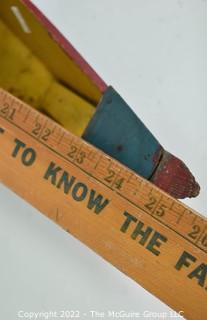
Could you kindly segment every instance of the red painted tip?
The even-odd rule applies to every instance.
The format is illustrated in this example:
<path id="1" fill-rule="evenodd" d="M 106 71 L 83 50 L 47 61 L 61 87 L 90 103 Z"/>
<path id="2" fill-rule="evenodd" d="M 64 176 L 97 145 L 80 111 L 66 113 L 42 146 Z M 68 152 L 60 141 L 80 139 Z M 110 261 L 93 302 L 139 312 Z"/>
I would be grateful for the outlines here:
<path id="1" fill-rule="evenodd" d="M 182 161 L 166 151 L 164 151 L 162 158 L 155 172 L 150 180 L 157 186 L 161 189 L 168 193 L 175 198 L 182 199 L 187 197 L 192 198 L 190 197 L 195 197 L 199 194 L 200 188 L 199 184 L 198 184 L 188 168 Z"/>

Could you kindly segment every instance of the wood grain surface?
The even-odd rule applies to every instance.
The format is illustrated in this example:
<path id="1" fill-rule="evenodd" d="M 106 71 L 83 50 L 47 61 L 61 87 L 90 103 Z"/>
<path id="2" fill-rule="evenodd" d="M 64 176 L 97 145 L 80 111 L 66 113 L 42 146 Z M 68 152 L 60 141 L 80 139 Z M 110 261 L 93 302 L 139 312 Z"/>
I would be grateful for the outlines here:
<path id="1" fill-rule="evenodd" d="M 81 139 L 73 135 L 48 118 L 1 89 L 0 98 L 0 178 L 3 183 L 43 213 L 96 252 L 116 267 L 181 314 L 187 319 L 205 319 L 207 312 L 206 296 L 207 292 L 207 222 L 205 218 L 163 192 L 116 161 Z"/>

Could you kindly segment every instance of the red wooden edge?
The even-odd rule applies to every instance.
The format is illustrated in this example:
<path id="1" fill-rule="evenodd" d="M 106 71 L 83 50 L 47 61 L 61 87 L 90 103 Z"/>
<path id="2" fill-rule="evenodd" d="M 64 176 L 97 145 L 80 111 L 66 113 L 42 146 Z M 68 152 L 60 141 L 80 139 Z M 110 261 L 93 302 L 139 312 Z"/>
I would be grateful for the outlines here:
<path id="1" fill-rule="evenodd" d="M 53 38 L 60 46 L 66 53 L 76 64 L 91 80 L 98 88 L 101 92 L 102 93 L 104 93 L 108 86 L 107 85 L 84 59 L 79 53 L 72 45 L 45 16 L 30 0 L 20 0 L 35 16 L 40 22 L 50 33 Z"/>

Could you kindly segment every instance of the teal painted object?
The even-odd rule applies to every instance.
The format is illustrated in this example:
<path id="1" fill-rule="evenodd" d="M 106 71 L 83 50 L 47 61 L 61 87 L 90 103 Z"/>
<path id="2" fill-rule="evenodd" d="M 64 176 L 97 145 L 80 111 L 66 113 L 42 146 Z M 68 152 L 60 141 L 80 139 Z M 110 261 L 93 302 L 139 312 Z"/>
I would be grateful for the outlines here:
<path id="1" fill-rule="evenodd" d="M 83 139 L 95 146 L 147 179 L 151 177 L 155 170 L 160 160 L 163 149 L 156 139 L 116 91 L 110 86 L 104 94 L 100 102 L 94 115 L 88 125 L 83 135 Z"/>

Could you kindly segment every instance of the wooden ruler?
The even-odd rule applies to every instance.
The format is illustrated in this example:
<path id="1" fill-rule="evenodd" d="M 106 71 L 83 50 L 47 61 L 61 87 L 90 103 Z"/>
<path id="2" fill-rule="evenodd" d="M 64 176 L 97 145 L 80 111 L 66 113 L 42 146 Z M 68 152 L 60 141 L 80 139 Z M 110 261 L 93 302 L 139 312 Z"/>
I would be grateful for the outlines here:
<path id="1" fill-rule="evenodd" d="M 180 202 L 174 199 L 105 154 L 69 132 L 54 122 L 6 92 L 0 88 L 0 179 L 7 186 L 92 249 L 174 309 L 188 319 L 204 320 L 207 315 L 207 223 L 206 219 Z"/>

